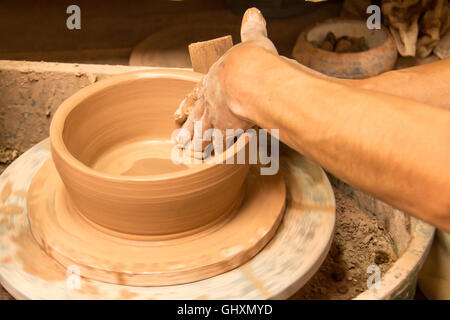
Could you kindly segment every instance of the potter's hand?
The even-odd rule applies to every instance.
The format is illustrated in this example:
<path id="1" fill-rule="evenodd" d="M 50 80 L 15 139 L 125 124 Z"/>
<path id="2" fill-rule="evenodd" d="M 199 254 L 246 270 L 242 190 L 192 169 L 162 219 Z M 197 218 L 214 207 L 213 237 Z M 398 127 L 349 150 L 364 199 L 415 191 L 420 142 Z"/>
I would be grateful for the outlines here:
<path id="1" fill-rule="evenodd" d="M 273 53 L 277 54 L 277 50 L 271 41 L 267 37 L 266 23 L 262 15 L 259 10 L 255 8 L 251 8 L 246 11 L 244 15 L 241 27 L 241 43 L 233 47 L 211 66 L 210 70 L 194 89 L 181 103 L 178 109 L 175 113 L 175 119 L 178 124 L 183 124 L 182 129 L 175 139 L 179 147 L 185 147 L 190 141 L 193 136 L 194 130 L 194 123 L 200 121 L 202 130 L 202 135 L 207 130 L 212 128 L 220 130 L 224 138 L 226 129 L 241 129 L 245 130 L 253 126 L 252 122 L 247 119 L 245 106 L 240 104 L 236 98 L 226 90 L 226 81 L 232 81 L 233 73 L 228 66 L 231 61 L 239 61 L 242 50 L 247 50 L 253 47 L 263 48 Z M 242 68 L 247 67 L 242 62 Z"/>

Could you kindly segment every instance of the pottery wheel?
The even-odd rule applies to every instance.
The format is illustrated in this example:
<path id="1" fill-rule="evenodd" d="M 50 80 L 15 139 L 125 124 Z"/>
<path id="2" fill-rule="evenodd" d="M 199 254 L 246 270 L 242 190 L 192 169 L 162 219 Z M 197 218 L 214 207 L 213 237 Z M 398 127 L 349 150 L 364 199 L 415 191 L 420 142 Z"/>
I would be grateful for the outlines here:
<path id="1" fill-rule="evenodd" d="M 254 166 L 249 173 L 242 199 L 236 203 L 234 210 L 218 221 L 195 233 L 168 239 L 157 236 L 134 240 L 119 236 L 117 232 L 110 234 L 102 227 L 96 225 L 81 216 L 72 204 L 61 180 L 50 158 L 44 164 L 33 179 L 28 194 L 28 213 L 32 234 L 45 252 L 67 268 L 73 265 L 79 266 L 81 274 L 88 278 L 111 283 L 139 286 L 155 286 L 187 283 L 207 278 L 224 272 L 234 268 L 249 260 L 272 238 L 283 216 L 285 200 L 285 185 L 280 175 L 268 176 L 261 176 Z"/>
<path id="2" fill-rule="evenodd" d="M 174 26 L 155 33 L 151 35 L 138 44 L 132 51 L 129 61 L 129 66 L 158 66 L 184 68 L 192 68 L 188 48 L 189 44 L 196 42 L 209 40 L 228 35 L 232 35 L 234 44 L 238 42 L 240 38 L 239 34 L 240 24 L 230 24 L 218 25 L 202 23 L 193 23 Z"/>
<path id="3" fill-rule="evenodd" d="M 283 148 L 280 161 L 280 170 L 286 182 L 286 208 L 284 218 L 271 241 L 249 261 L 232 270 L 203 280 L 178 285 L 143 287 L 109 283 L 83 278 L 83 269 L 78 270 L 75 265 L 64 267 L 46 254 L 32 236 L 27 211 L 27 195 L 32 181 L 38 171 L 50 170 L 51 166 L 48 140 L 44 140 L 25 153 L 7 168 L 0 178 L 0 282 L 15 298 L 40 299 L 125 299 L 129 298 L 144 299 L 249 299 L 284 298 L 288 297 L 305 284 L 317 270 L 324 259 L 331 243 L 335 220 L 335 206 L 333 192 L 324 172 L 319 166 L 305 159 L 290 149 Z M 45 241 L 41 245 L 53 255 L 57 255 L 58 245 L 50 249 Z M 121 274 L 118 283 L 128 283 L 126 275 Z M 116 268 L 126 271 L 128 266 L 118 264 Z M 227 253 L 235 255 L 239 248 L 235 248 Z M 46 230 L 45 237 L 55 231 Z M 75 277 L 80 285 L 73 285 Z M 106 277 L 103 281 L 115 281 Z M 141 266 L 137 265 L 135 271 Z"/>

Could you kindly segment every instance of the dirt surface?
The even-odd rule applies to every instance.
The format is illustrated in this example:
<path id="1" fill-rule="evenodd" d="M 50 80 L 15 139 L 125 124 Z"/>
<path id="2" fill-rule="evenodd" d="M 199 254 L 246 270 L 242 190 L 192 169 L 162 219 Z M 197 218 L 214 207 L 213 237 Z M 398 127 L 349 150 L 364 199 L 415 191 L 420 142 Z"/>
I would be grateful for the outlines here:
<path id="1" fill-rule="evenodd" d="M 0 300 L 14 300 L 14 299 L 0 284 Z"/>
<path id="2" fill-rule="evenodd" d="M 19 156 L 19 151 L 15 148 L 0 148 L 0 174 L 5 170 L 7 166 Z"/>
<path id="3" fill-rule="evenodd" d="M 380 267 L 382 277 L 397 259 L 392 243 L 392 240 L 383 227 L 378 224 L 376 218 L 362 211 L 353 200 L 345 196 L 338 190 L 334 188 L 336 200 L 336 230 L 334 239 L 329 253 L 320 269 L 304 287 L 290 299 L 352 299 L 367 289 L 367 280 L 371 274 L 366 272 L 369 265 L 376 265 Z"/>

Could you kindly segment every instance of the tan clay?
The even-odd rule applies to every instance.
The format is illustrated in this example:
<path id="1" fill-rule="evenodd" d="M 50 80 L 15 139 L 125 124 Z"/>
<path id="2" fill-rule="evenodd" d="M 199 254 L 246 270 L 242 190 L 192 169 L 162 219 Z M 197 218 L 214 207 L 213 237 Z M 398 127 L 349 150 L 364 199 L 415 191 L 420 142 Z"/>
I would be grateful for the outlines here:
<path id="1" fill-rule="evenodd" d="M 84 277 L 111 283 L 139 286 L 156 286 L 186 283 L 217 275 L 245 263 L 264 247 L 275 233 L 284 213 L 286 192 L 284 182 L 281 175 L 271 176 L 261 176 L 257 167 L 252 168 L 241 195 L 245 195 L 243 201 L 238 203 L 231 213 L 215 223 L 193 233 L 174 238 L 123 239 L 105 229 L 100 229 L 79 215 L 71 202 L 51 160 L 47 160 L 33 180 L 28 195 L 28 210 L 30 225 L 34 238 L 49 255 L 66 267 L 77 265 Z"/>
<path id="2" fill-rule="evenodd" d="M 234 268 L 249 260 L 272 238 L 283 216 L 286 195 L 284 182 L 281 176 L 261 176 L 255 167 L 256 173 L 247 178 L 249 164 L 224 164 L 227 159 L 237 159 L 236 153 L 246 147 L 248 140 L 244 135 L 224 153 L 215 156 L 223 162 L 184 164 L 178 165 L 172 162 L 171 153 L 175 146 L 170 137 L 176 128 L 172 115 L 179 102 L 200 78 L 200 74 L 188 71 L 153 70 L 120 75 L 81 90 L 62 104 L 53 119 L 50 131 L 51 148 L 53 161 L 47 161 L 35 177 L 29 190 L 28 215 L 33 236 L 45 251 L 64 266 L 78 265 L 84 277 L 111 283 L 139 286 L 167 285 L 191 282 L 213 276 Z"/>
<path id="3" fill-rule="evenodd" d="M 86 223 L 83 231 L 79 224 L 72 232 L 72 226 L 65 230 L 60 227 L 69 223 L 70 219 L 58 219 L 66 214 L 59 213 L 56 219 L 52 198 L 45 200 L 39 215 L 43 217 L 53 217 L 45 229 L 35 231 L 40 217 L 34 218 L 34 209 L 38 203 L 32 199 L 36 194 L 48 194 L 47 181 L 54 188 L 63 186 L 51 161 L 49 141 L 46 139 L 14 162 L 0 177 L 0 195 L 6 188 L 9 195 L 6 203 L 29 207 L 19 215 L 8 218 L 0 208 L 0 239 L 2 246 L 0 253 L 0 272 L 0 283 L 17 299 L 115 299 L 133 296 L 138 299 L 277 299 L 286 298 L 305 283 L 318 268 L 326 255 L 332 237 L 335 218 L 333 192 L 325 174 L 319 167 L 291 150 L 282 149 L 280 172 L 286 179 L 286 210 L 282 212 L 282 221 L 272 238 L 271 233 L 276 227 L 276 222 L 271 228 L 268 223 L 278 215 L 275 211 L 270 212 L 265 199 L 275 199 L 272 193 L 281 194 L 285 188 L 274 182 L 281 180 L 275 176 L 260 176 L 258 171 L 251 170 L 247 179 L 248 187 L 258 180 L 257 187 L 246 193 L 242 209 L 227 223 L 234 228 L 232 232 L 225 226 L 228 238 L 244 240 L 239 247 L 226 247 L 231 241 L 218 236 L 215 241 L 210 241 L 209 234 L 202 233 L 202 237 L 189 237 L 160 242 L 132 241 L 102 233 Z M 192 247 L 190 261 L 200 258 L 206 268 L 194 268 L 196 264 L 182 265 L 173 264 L 186 256 L 186 251 L 172 259 L 163 256 L 161 262 L 172 262 L 171 272 L 166 272 L 165 280 L 180 279 L 180 275 L 191 265 L 194 277 L 203 274 L 209 268 L 223 274 L 199 281 L 177 285 L 139 287 L 107 283 L 89 279 L 93 271 L 103 273 L 88 266 L 104 267 L 108 270 L 126 270 L 121 273 L 110 271 L 102 274 L 109 279 L 120 283 L 133 281 L 132 271 L 148 269 L 149 276 L 161 281 L 165 279 L 150 272 L 165 269 L 154 260 L 155 255 L 147 255 L 152 245 L 158 250 L 165 244 L 193 245 L 199 242 L 210 243 L 210 249 L 205 245 Z M 87 262 L 87 266 L 73 265 L 67 270 L 67 259 L 64 266 L 51 257 L 59 256 L 60 262 L 62 253 L 76 261 Z M 255 205 L 255 198 L 261 209 L 253 210 L 254 218 L 245 223 L 239 216 L 250 214 L 244 204 Z M 72 290 L 67 286 L 75 283 L 68 271 L 81 273 L 80 288 Z M 123 261 L 142 248 L 138 263 Z M 221 262 L 215 265 L 206 264 L 205 254 L 210 255 L 210 262 L 219 257 Z M 103 240 L 91 241 L 93 234 L 100 235 Z M 34 236 L 44 233 L 44 237 L 36 243 Z M 236 261 L 243 264 L 227 272 Z M 269 229 L 259 229 L 257 223 L 264 223 Z M 251 254 L 263 245 L 262 250 L 252 258 Z M 119 254 L 124 252 L 124 244 L 128 244 L 123 260 Z M 79 248 L 73 252 L 66 250 L 79 244 Z M 243 236 L 243 233 L 251 230 L 254 235 Z M 88 254 L 79 256 L 80 251 L 87 249 Z M 99 250 L 98 257 L 92 255 L 95 248 Z M 89 238 L 84 238 L 87 231 L 92 231 Z M 29 219 L 33 227 L 33 236 L 31 235 Z M 143 274 L 136 274 L 136 283 Z M 69 239 L 53 237 L 64 235 Z M 254 191 L 263 192 L 259 197 Z M 75 213 L 73 220 L 80 219 Z M 109 241 L 108 246 L 101 245 Z M 61 245 L 54 245 L 59 241 Z"/>
<path id="4" fill-rule="evenodd" d="M 248 165 L 221 165 L 217 164 L 175 165 L 170 161 L 170 152 L 174 146 L 170 136 L 176 128 L 172 115 L 178 104 L 201 78 L 200 74 L 188 71 L 163 69 L 123 74 L 97 83 L 79 91 L 60 106 L 53 119 L 50 130 L 50 136 L 53 160 L 74 206 L 84 217 L 101 227 L 127 236 L 173 236 L 178 233 L 192 232 L 214 222 L 229 213 L 241 194 L 244 182 L 248 172 Z M 222 156 L 234 157 L 237 147 Z"/>

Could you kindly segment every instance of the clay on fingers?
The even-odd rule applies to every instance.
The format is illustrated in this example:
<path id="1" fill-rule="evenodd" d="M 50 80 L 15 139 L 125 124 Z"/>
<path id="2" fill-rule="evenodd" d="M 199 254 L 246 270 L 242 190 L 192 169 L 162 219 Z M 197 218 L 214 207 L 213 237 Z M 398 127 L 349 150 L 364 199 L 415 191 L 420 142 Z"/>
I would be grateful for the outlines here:
<path id="1" fill-rule="evenodd" d="M 182 125 L 187 120 L 189 115 L 197 102 L 201 99 L 204 89 L 204 77 L 195 87 L 189 94 L 180 104 L 178 108 L 174 114 L 174 120 L 178 125 Z"/>

